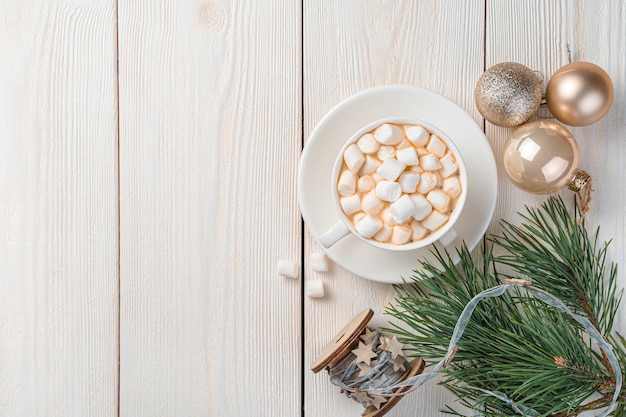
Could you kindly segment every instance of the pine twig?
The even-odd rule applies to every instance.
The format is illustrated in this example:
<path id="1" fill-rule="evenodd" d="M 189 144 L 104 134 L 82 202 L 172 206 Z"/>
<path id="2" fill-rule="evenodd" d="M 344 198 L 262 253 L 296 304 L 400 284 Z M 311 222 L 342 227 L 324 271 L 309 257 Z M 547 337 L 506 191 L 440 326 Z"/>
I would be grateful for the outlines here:
<path id="1" fill-rule="evenodd" d="M 503 221 L 503 234 L 493 237 L 483 248 L 479 257 L 473 258 L 465 247 L 457 251 L 461 261 L 457 267 L 447 252 L 433 251 L 438 264 L 423 263 L 413 278 L 414 285 L 395 287 L 397 292 L 395 303 L 386 311 L 405 325 L 392 324 L 391 329 L 414 355 L 430 360 L 439 360 L 444 354 L 459 315 L 468 301 L 482 290 L 498 285 L 505 279 L 527 278 L 533 281 L 533 285 L 560 297 L 570 309 L 586 317 L 612 345 L 622 367 L 626 364 L 626 339 L 618 334 L 612 335 L 612 327 L 621 299 L 616 289 L 617 267 L 606 263 L 607 244 L 598 245 L 598 230 L 592 235 L 570 215 L 562 199 L 552 197 L 538 209 L 528 208 L 521 214 L 525 222 L 519 227 Z M 582 328 L 568 316 L 532 298 L 518 288 L 498 299 L 485 300 L 476 309 L 461 340 L 454 361 L 445 369 L 442 383 L 458 396 L 461 404 L 481 410 L 482 415 L 493 417 L 511 415 L 512 411 L 506 404 L 484 396 L 484 390 L 503 392 L 517 404 L 530 407 L 544 416 L 573 416 L 590 409 L 605 407 L 611 402 L 615 388 L 615 376 L 605 353 L 596 351 L 590 343 L 585 342 Z M 620 392 L 620 405 L 615 412 L 620 413 L 626 406 L 626 392 Z M 493 253 L 494 246 L 504 250 L 505 254 L 496 258 Z M 461 415 L 448 407 L 447 414 Z M 596 394 L 602 395 L 598 400 L 588 401 Z"/>

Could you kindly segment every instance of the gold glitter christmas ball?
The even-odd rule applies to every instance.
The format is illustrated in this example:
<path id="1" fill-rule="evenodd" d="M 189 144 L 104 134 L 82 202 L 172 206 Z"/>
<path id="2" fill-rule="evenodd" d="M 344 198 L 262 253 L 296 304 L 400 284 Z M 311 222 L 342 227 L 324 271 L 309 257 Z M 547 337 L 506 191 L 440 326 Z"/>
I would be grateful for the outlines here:
<path id="1" fill-rule="evenodd" d="M 560 68 L 549 80 L 546 91 L 546 102 L 552 114 L 560 121 L 572 126 L 584 126 L 592 124 L 601 119 L 609 110 L 613 101 L 614 92 L 611 78 L 600 66 L 587 62 L 574 62 Z"/>
<path id="2" fill-rule="evenodd" d="M 490 67 L 479 79 L 475 89 L 475 101 L 478 109 L 485 119 L 493 124 L 504 127 L 512 127 L 520 125 L 532 117 L 536 112 L 540 104 L 542 91 L 540 81 L 532 70 L 522 64 L 511 62 L 503 62 Z"/>

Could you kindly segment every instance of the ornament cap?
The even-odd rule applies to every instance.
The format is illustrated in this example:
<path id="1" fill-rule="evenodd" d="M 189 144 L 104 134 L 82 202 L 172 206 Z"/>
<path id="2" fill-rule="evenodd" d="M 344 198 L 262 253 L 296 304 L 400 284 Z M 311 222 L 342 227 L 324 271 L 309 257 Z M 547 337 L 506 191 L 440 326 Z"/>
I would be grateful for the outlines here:
<path id="1" fill-rule="evenodd" d="M 570 191 L 579 192 L 591 181 L 591 177 L 586 171 L 578 169 L 575 174 L 574 178 L 570 182 L 567 187 Z"/>

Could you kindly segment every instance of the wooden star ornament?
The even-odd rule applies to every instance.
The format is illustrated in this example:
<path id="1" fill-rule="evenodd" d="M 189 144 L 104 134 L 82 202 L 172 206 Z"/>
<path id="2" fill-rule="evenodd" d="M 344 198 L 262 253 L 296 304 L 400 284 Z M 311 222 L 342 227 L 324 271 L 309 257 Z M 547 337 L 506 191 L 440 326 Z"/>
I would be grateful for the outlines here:
<path id="1" fill-rule="evenodd" d="M 359 342 L 358 348 L 351 351 L 356 357 L 356 363 L 364 362 L 365 364 L 370 365 L 372 358 L 376 358 L 377 354 L 373 350 L 373 343 L 367 345 L 360 341 Z"/>
<path id="2" fill-rule="evenodd" d="M 380 409 L 380 408 L 382 404 L 387 402 L 387 400 L 385 397 L 379 396 L 374 396 L 370 397 L 370 405 L 376 408 L 376 409 Z"/>
<path id="3" fill-rule="evenodd" d="M 371 371 L 372 367 L 369 365 L 365 363 L 361 362 L 362 363 L 357 363 L 357 367 L 358 367 L 360 371 L 358 375 L 358 377 L 361 377 L 365 376 Z"/>
<path id="4" fill-rule="evenodd" d="M 360 391 L 362 390 L 355 389 L 355 390 L 350 397 L 356 399 L 358 402 L 367 407 L 370 403 L 371 399 L 365 391 Z"/>
<path id="5" fill-rule="evenodd" d="M 369 328 L 366 328 L 365 331 L 360 337 L 363 342 L 367 344 L 372 343 L 375 339 L 378 333 L 378 332 Z"/>
<path id="6" fill-rule="evenodd" d="M 386 337 L 381 337 L 381 349 L 382 349 L 391 353 L 393 359 L 395 359 L 399 356 L 403 356 L 403 350 L 402 352 L 403 345 L 398 340 L 396 336 L 390 337 L 392 338 Z"/>
<path id="7" fill-rule="evenodd" d="M 404 365 L 405 360 L 403 356 L 397 356 L 396 358 L 392 359 L 388 362 L 392 365 L 394 372 L 400 371 L 404 371 L 406 370 L 405 363 Z"/>

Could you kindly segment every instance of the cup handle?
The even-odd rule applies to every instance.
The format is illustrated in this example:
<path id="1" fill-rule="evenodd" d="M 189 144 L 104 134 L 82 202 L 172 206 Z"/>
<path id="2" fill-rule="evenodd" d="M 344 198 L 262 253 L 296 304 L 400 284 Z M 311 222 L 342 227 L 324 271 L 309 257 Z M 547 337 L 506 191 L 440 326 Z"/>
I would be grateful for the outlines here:
<path id="1" fill-rule="evenodd" d="M 341 220 L 331 227 L 319 237 L 319 241 L 324 248 L 329 248 L 332 246 L 344 237 L 348 235 L 350 231 Z"/>
<path id="2" fill-rule="evenodd" d="M 439 242 L 444 246 L 448 246 L 457 238 L 457 234 L 454 228 L 450 228 L 446 233 L 439 238 Z"/>

